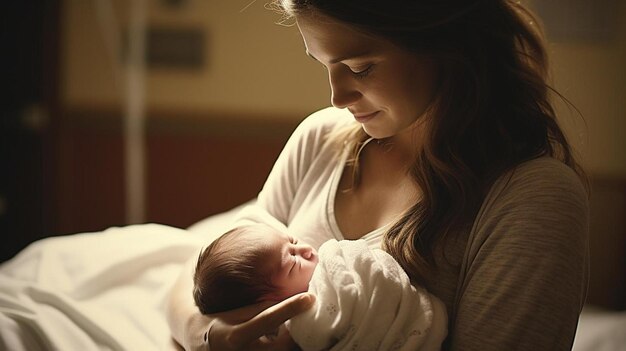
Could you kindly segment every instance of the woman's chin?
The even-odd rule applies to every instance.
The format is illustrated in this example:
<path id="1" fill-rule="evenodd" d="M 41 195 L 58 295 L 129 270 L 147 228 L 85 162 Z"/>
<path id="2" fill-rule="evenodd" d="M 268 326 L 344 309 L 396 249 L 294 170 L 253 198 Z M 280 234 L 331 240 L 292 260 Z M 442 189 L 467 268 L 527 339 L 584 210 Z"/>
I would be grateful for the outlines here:
<path id="1" fill-rule="evenodd" d="M 387 133 L 384 132 L 377 128 L 369 127 L 363 123 L 362 127 L 364 132 L 372 138 L 375 139 L 384 139 L 393 136 L 393 134 Z"/>

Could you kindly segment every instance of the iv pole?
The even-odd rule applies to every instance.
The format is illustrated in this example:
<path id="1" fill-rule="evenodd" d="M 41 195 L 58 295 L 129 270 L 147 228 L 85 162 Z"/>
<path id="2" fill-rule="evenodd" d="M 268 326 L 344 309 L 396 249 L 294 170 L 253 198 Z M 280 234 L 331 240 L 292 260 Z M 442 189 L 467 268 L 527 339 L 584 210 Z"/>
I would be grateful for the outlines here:
<path id="1" fill-rule="evenodd" d="M 146 0 L 133 0 L 129 2 L 131 6 L 129 29 L 129 52 L 126 70 L 125 118 L 124 123 L 125 157 L 125 170 L 126 180 L 125 184 L 126 204 L 126 220 L 128 224 L 144 223 L 145 219 L 145 100 L 145 76 Z"/>

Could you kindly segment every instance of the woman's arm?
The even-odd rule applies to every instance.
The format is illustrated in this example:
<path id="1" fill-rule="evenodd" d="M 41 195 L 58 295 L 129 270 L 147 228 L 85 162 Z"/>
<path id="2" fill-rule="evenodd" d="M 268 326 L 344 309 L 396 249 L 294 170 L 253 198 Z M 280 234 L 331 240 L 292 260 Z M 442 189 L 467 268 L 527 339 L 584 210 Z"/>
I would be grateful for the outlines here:
<path id="1" fill-rule="evenodd" d="M 296 345 L 283 327 L 278 338 L 270 340 L 262 336 L 277 330 L 287 320 L 311 307 L 315 298 L 309 294 L 296 295 L 272 306 L 272 302 L 265 302 L 210 316 L 201 314 L 193 302 L 192 293 L 193 284 L 192 275 L 195 258 L 188 261 L 171 291 L 166 310 L 167 319 L 173 338 L 186 350 L 206 350 L 204 339 L 210 324 L 213 320 L 213 325 L 210 329 L 209 339 L 213 350 L 227 351 L 232 350 L 292 350 Z"/>
<path id="2" fill-rule="evenodd" d="M 211 320 L 210 318 L 201 314 L 193 301 L 192 295 L 193 283 L 192 276 L 196 258 L 194 257 L 187 261 L 173 287 L 170 293 L 167 305 L 166 312 L 167 321 L 173 338 L 182 346 L 187 350 L 201 349 L 203 340 L 202 335 Z"/>
<path id="3" fill-rule="evenodd" d="M 469 241 L 457 296 L 458 300 L 452 327 L 451 350 L 570 350 L 575 333 L 578 317 L 584 301 L 588 274 L 588 252 L 587 239 L 588 209 L 587 196 L 577 176 L 563 165 L 549 159 L 539 159 L 518 168 L 512 178 L 487 199 L 491 202 L 480 215 Z"/>

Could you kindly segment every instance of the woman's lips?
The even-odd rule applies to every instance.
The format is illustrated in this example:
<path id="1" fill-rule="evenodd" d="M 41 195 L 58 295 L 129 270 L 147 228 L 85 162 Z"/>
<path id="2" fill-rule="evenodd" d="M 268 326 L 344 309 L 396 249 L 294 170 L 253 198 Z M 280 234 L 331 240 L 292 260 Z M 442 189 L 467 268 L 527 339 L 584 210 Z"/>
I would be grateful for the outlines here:
<path id="1" fill-rule="evenodd" d="M 353 115 L 357 122 L 361 123 L 365 123 L 372 119 L 377 115 L 379 111 L 375 111 L 377 112 L 367 113 L 354 113 Z"/>

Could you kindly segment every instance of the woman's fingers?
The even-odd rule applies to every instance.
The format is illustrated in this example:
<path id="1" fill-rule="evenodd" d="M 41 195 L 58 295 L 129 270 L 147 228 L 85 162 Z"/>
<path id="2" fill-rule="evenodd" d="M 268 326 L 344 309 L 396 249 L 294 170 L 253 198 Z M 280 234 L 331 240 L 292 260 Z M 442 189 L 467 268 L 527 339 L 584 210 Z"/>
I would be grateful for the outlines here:
<path id="1" fill-rule="evenodd" d="M 216 320 L 208 335 L 212 349 L 219 350 L 290 350 L 294 348 L 295 344 L 286 330 L 275 339 L 271 340 L 264 336 L 273 333 L 287 320 L 300 313 L 304 312 L 313 305 L 315 298 L 313 294 L 303 293 L 289 298 L 276 304 L 272 302 L 265 302 L 241 308 L 212 315 Z"/>
<path id="2" fill-rule="evenodd" d="M 248 321 L 236 326 L 231 335 L 231 341 L 235 342 L 241 345 L 249 344 L 260 338 L 277 330 L 279 326 L 289 319 L 305 311 L 311 307 L 315 300 L 314 295 L 307 293 L 303 293 L 291 297 L 262 311 Z"/>
<path id="3" fill-rule="evenodd" d="M 276 304 L 276 302 L 272 301 L 265 301 L 255 304 L 246 306 L 236 309 L 214 314 L 210 316 L 220 319 L 226 323 L 231 325 L 235 325 L 243 323 L 249 320 L 263 311 Z"/>

